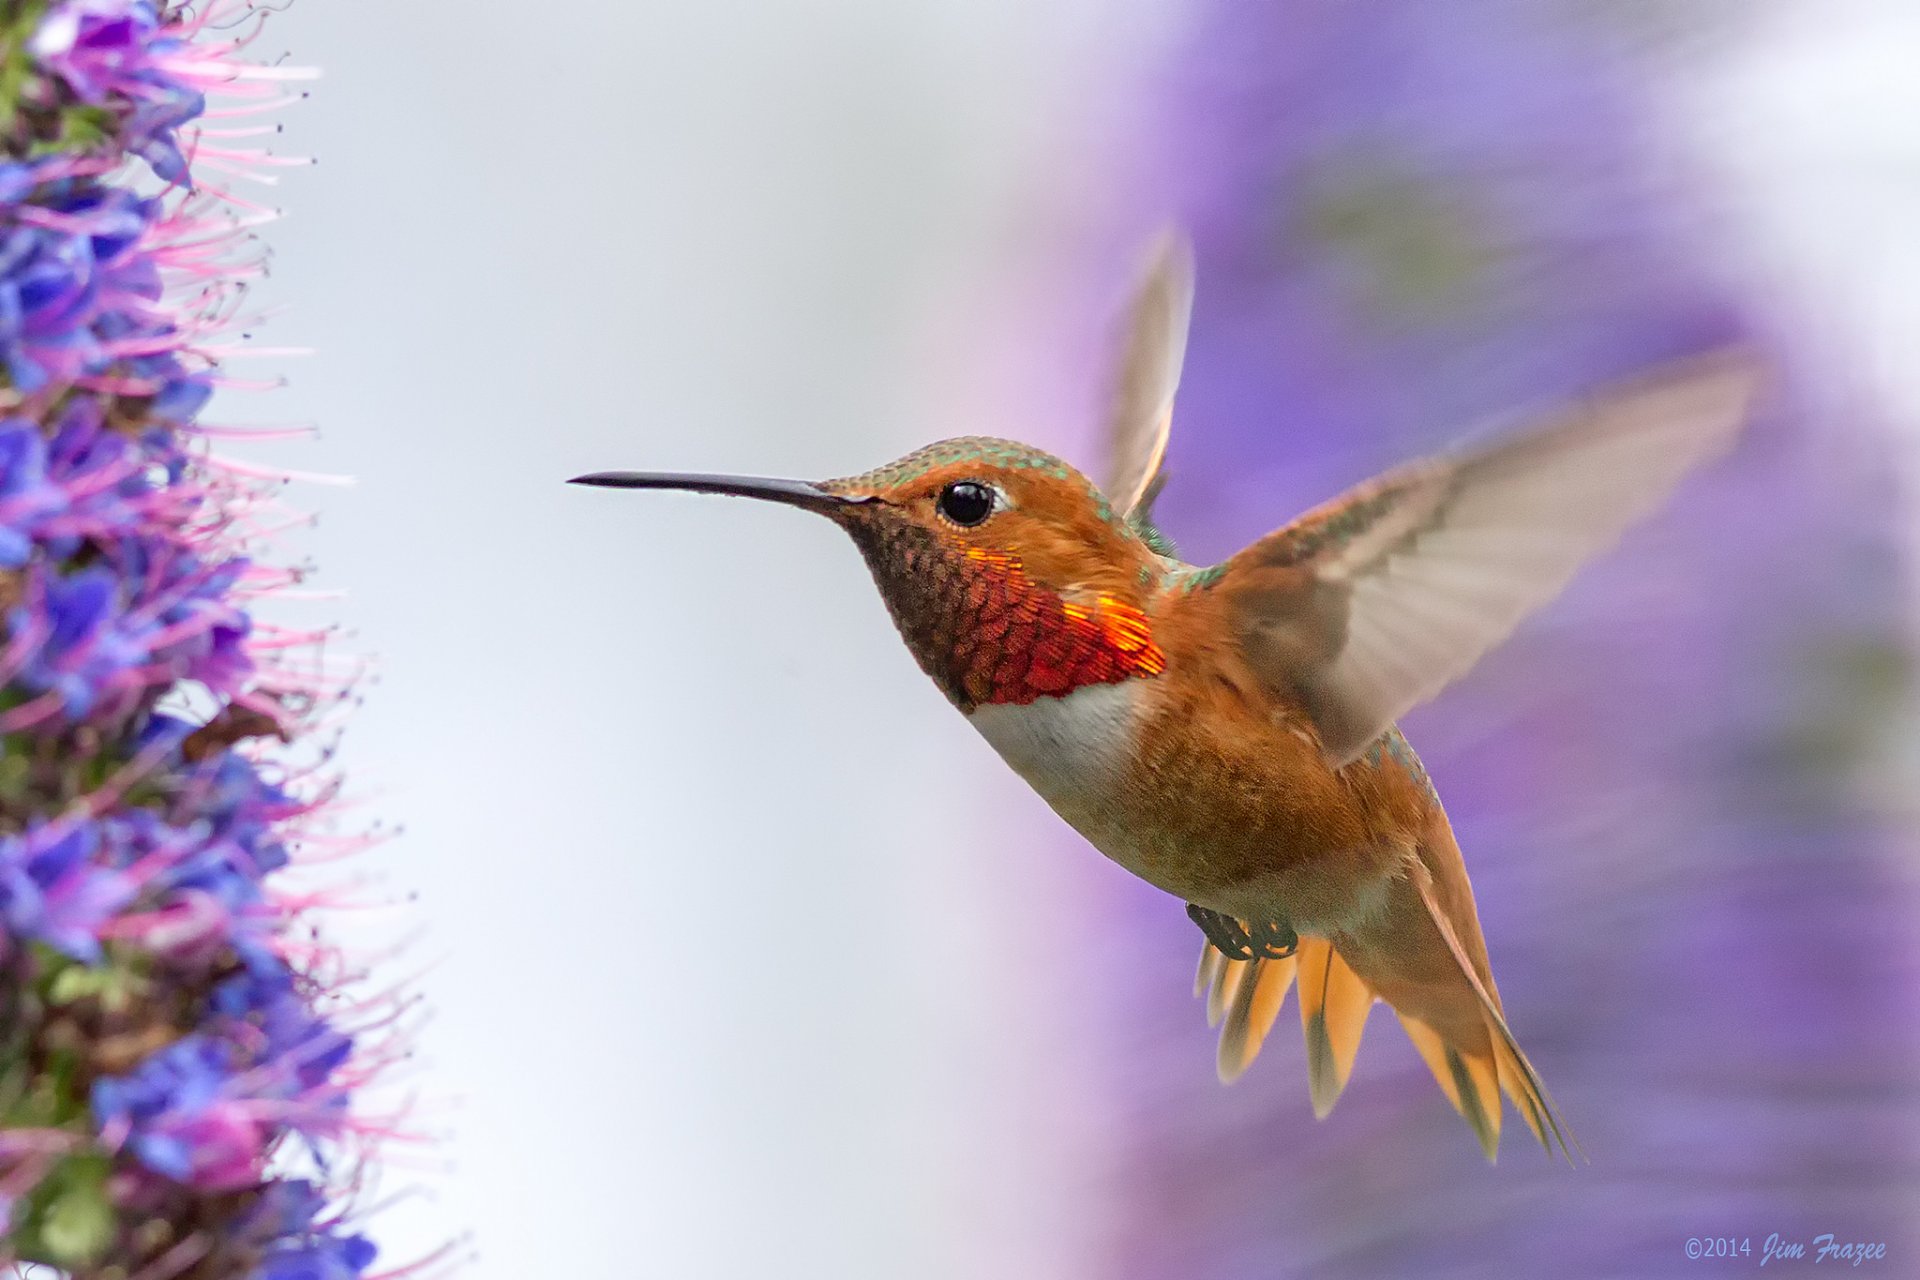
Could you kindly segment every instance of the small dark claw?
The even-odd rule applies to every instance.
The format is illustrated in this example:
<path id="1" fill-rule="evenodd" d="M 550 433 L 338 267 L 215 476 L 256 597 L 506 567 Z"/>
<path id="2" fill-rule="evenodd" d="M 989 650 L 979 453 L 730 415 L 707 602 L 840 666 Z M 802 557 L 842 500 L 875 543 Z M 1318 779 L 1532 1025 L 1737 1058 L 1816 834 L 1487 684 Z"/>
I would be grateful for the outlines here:
<path id="1" fill-rule="evenodd" d="M 1235 960 L 1250 960 L 1255 958 L 1252 939 L 1233 917 L 1189 902 L 1187 909 L 1189 916 L 1201 929 L 1212 946 L 1227 958 Z"/>
<path id="2" fill-rule="evenodd" d="M 1249 935 L 1249 946 L 1263 959 L 1281 959 L 1293 956 L 1297 950 L 1298 936 L 1292 928 L 1278 922 L 1266 922 L 1254 926 Z"/>
<path id="3" fill-rule="evenodd" d="M 1215 949 L 1232 960 L 1281 959 L 1294 956 L 1298 943 L 1297 933 L 1290 926 L 1276 921 L 1255 923 L 1250 929 L 1242 926 L 1238 920 L 1223 913 L 1189 903 L 1187 909 L 1189 916 L 1201 929 Z"/>

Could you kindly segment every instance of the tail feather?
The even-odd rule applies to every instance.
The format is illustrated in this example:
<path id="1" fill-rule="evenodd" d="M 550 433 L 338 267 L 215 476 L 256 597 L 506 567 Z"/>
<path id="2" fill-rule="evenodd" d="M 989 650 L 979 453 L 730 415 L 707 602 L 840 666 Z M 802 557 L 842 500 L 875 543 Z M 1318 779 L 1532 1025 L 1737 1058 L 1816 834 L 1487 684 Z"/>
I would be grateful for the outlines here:
<path id="1" fill-rule="evenodd" d="M 1256 1058 L 1294 980 L 1296 965 L 1294 958 L 1230 960 L 1210 944 L 1203 944 L 1195 981 L 1195 996 L 1205 998 L 1209 1025 L 1221 1027 L 1216 1066 L 1220 1079 L 1228 1084 L 1237 1079 Z"/>
<path id="2" fill-rule="evenodd" d="M 1301 1019 L 1306 1043 L 1310 1090 L 1316 1117 L 1323 1118 L 1330 1112 L 1347 1083 L 1358 1049 L 1368 1012 L 1375 998 L 1372 989 L 1349 967 L 1329 940 L 1315 937 L 1301 937 L 1295 957 L 1299 974 Z"/>
<path id="3" fill-rule="evenodd" d="M 1412 876 L 1428 913 L 1480 1003 L 1490 1043 L 1490 1061 L 1494 1075 L 1545 1149 L 1551 1152 L 1557 1141 L 1561 1153 L 1572 1164 L 1574 1151 L 1586 1156 L 1553 1102 L 1536 1070 L 1522 1051 L 1505 1020 L 1498 1003 L 1479 976 L 1457 934 L 1437 900 L 1430 879 L 1421 873 Z"/>
<path id="4" fill-rule="evenodd" d="M 1297 967 L 1295 958 L 1257 959 L 1249 962 L 1250 972 L 1241 981 L 1226 1015 L 1219 1042 L 1216 1065 L 1220 1081 L 1230 1083 L 1237 1079 L 1255 1060 L 1294 980 Z"/>
<path id="5" fill-rule="evenodd" d="M 1529 1080 L 1530 1067 L 1525 1060 L 1507 1052 L 1506 1047 L 1496 1034 L 1495 1039 L 1496 1051 L 1495 1063 L 1501 1087 L 1512 1100 L 1516 1109 L 1543 1147 L 1551 1152 L 1553 1146 L 1546 1134 L 1550 1123 L 1559 1137 L 1558 1121 L 1545 1110 L 1544 1086 L 1536 1076 Z"/>
<path id="6" fill-rule="evenodd" d="M 1195 978 L 1193 995 L 1197 998 L 1204 997 L 1217 982 L 1227 958 L 1216 948 L 1209 944 L 1203 943 Z"/>
<path id="7" fill-rule="evenodd" d="M 1206 994 L 1206 1009 L 1209 1028 L 1219 1026 L 1233 1002 L 1246 972 L 1254 962 L 1222 958 Z M 1209 944 L 1208 951 L 1214 950 Z"/>
<path id="8" fill-rule="evenodd" d="M 1325 938 L 1302 937 L 1295 956 L 1279 959 L 1232 960 L 1205 943 L 1195 982 L 1195 995 L 1205 997 L 1209 1026 L 1221 1026 L 1216 1068 L 1223 1083 L 1237 1080 L 1257 1056 L 1296 977 L 1299 981 L 1302 1024 L 1307 1047 L 1310 1089 L 1317 1117 L 1328 1114 L 1349 1079 L 1374 994 Z"/>
<path id="9" fill-rule="evenodd" d="M 1401 1024 L 1448 1100 L 1471 1127 L 1489 1161 L 1496 1156 L 1501 1131 L 1502 1111 L 1495 1070 L 1488 1059 L 1468 1059 L 1422 1021 L 1400 1014 Z"/>
<path id="10" fill-rule="evenodd" d="M 1378 996 L 1328 939 L 1302 936 L 1293 958 L 1233 960 L 1204 943 L 1195 981 L 1195 996 L 1205 998 L 1209 1025 L 1221 1027 L 1216 1068 L 1223 1083 L 1236 1081 L 1257 1057 L 1291 986 L 1298 981 L 1312 1102 L 1318 1119 L 1329 1114 L 1349 1080 L 1369 1010 Z M 1486 1036 L 1484 1046 L 1454 1045 L 1423 1020 L 1401 1013 L 1398 1018 L 1447 1099 L 1468 1123 L 1489 1160 L 1495 1158 L 1502 1128 L 1504 1092 L 1545 1150 L 1558 1149 L 1570 1161 L 1583 1151 L 1505 1021 L 1497 1001 L 1481 979 L 1423 875 L 1414 875 L 1421 899 L 1479 1003 Z"/>

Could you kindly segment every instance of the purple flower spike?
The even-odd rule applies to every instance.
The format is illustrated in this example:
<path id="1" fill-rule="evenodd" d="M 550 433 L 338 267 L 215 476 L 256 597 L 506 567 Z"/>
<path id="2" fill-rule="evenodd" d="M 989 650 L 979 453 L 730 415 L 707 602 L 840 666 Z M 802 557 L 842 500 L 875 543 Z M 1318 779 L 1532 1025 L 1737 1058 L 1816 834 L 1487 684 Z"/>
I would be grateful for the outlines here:
<path id="1" fill-rule="evenodd" d="M 341 968 L 306 918 L 325 891 L 293 895 L 275 880 L 311 839 L 337 784 L 305 737 L 348 691 L 317 673 L 320 634 L 256 627 L 248 603 L 298 576 L 240 554 L 272 481 L 200 448 L 194 420 L 217 382 L 231 298 L 260 269 L 234 201 L 195 175 L 190 156 L 225 174 L 249 158 L 204 145 L 196 123 L 210 94 L 232 115 L 276 107 L 291 69 L 251 66 L 242 55 L 263 19 L 243 0 L 191 5 L 141 0 L 29 0 L 0 16 L 0 156 L 0 189 L 0 823 L 0 1099 L 0 1272 L 39 1263 L 67 1274 L 354 1280 L 376 1255 L 353 1221 L 360 1162 L 390 1129 L 357 1116 L 354 1091 L 394 1056 L 391 1018 L 360 1015 L 327 984 Z M 287 1176 L 289 1151 L 312 1180 Z"/>
<path id="2" fill-rule="evenodd" d="M 230 1046 L 198 1037 L 189 1037 L 146 1060 L 131 1077 L 95 1081 L 92 1093 L 93 1113 L 102 1133 L 126 1132 L 128 1145 L 148 1169 L 191 1187 L 213 1191 L 241 1188 L 259 1180 L 270 1132 L 250 1111 L 233 1075 Z"/>
<path id="3" fill-rule="evenodd" d="M 173 19 L 145 0 L 63 0 L 45 13 L 28 46 L 38 66 L 81 103 L 115 109 L 121 115 L 119 145 L 149 162 L 159 177 L 170 183 L 186 182 L 187 162 L 176 141 L 176 130 L 202 114 L 205 100 L 197 87 L 182 80 L 167 64 L 187 50 Z"/>
<path id="4" fill-rule="evenodd" d="M 135 887 L 125 874 L 98 863 L 99 830 L 79 823 L 63 829 L 55 823 L 30 828 L 24 835 L 0 837 L 0 920 L 11 938 L 39 941 L 76 960 L 93 963 L 101 959 L 98 929 L 134 897 Z"/>
<path id="5" fill-rule="evenodd" d="M 365 1237 L 335 1234 L 315 1224 L 324 1214 L 324 1200 L 310 1183 L 296 1180 L 275 1184 L 270 1194 L 261 1198 L 256 1210 L 263 1234 L 277 1242 L 261 1260 L 255 1280 L 351 1280 L 364 1272 L 373 1262 L 378 1251 Z"/>
<path id="6" fill-rule="evenodd" d="M 92 568 L 68 578 L 35 577 L 28 586 L 29 605 L 15 608 L 8 621 L 13 635 L 40 634 L 46 638 L 30 654 L 16 679 L 33 693 L 56 693 L 68 717 L 85 718 L 116 678 L 140 665 L 150 653 L 144 634 L 152 629 L 141 625 L 122 610 L 118 598 L 120 577 L 105 568 Z"/>
<path id="7" fill-rule="evenodd" d="M 18 570 L 30 560 L 36 533 L 43 529 L 48 518 L 65 512 L 69 497 L 61 486 L 49 480 L 47 470 L 48 443 L 37 424 L 20 421 L 0 422 L 0 569 Z"/>

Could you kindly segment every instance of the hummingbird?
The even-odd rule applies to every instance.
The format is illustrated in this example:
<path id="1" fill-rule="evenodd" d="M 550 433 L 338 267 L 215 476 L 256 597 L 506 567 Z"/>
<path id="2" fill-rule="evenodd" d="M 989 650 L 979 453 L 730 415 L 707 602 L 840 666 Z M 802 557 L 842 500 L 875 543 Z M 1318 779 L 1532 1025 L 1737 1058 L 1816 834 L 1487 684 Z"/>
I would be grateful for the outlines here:
<path id="1" fill-rule="evenodd" d="M 1388 470 L 1209 567 L 1183 563 L 1154 522 L 1192 309 L 1194 264 L 1185 240 L 1169 234 L 1151 252 L 1120 323 L 1101 484 L 1034 446 L 989 436 L 945 439 L 864 474 L 822 481 L 623 471 L 576 476 L 572 484 L 733 494 L 824 515 L 852 536 L 907 647 L 934 684 L 1055 812 L 1112 862 L 1181 900 L 1204 936 L 1194 990 L 1218 1028 L 1217 1075 L 1231 1083 L 1253 1063 L 1291 987 L 1297 986 L 1311 1105 L 1324 1120 L 1347 1084 L 1372 1004 L 1390 1005 L 1446 1097 L 1495 1159 L 1506 1096 L 1542 1146 L 1571 1160 L 1578 1143 L 1504 1018 L 1463 857 L 1432 780 L 1394 721 L 1462 675 L 1628 527 L 1662 503 L 1690 470 L 1732 446 L 1756 392 L 1757 362 L 1733 348 L 1668 364 L 1559 408 L 1529 430 Z"/>

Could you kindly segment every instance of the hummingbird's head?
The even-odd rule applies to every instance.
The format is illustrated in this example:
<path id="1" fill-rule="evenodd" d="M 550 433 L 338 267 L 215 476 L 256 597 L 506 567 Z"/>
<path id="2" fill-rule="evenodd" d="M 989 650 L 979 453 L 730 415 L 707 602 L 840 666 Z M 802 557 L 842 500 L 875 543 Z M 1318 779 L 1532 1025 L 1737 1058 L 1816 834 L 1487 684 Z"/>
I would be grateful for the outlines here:
<path id="1" fill-rule="evenodd" d="M 1085 476 L 1052 455 L 1019 443 L 981 436 L 937 442 L 868 473 L 817 483 L 716 476 L 613 472 L 577 477 L 575 483 L 634 488 L 670 488 L 760 498 L 817 512 L 842 525 L 860 548 L 897 626 L 922 667 L 961 709 L 1061 695 L 1083 685 L 1158 674 L 1165 660 L 1153 641 L 1146 603 L 1161 561 Z"/>

